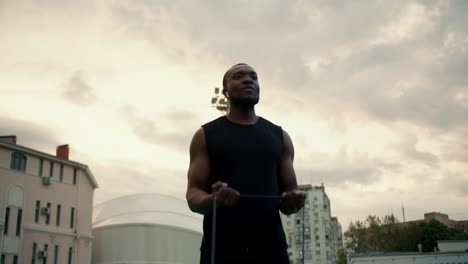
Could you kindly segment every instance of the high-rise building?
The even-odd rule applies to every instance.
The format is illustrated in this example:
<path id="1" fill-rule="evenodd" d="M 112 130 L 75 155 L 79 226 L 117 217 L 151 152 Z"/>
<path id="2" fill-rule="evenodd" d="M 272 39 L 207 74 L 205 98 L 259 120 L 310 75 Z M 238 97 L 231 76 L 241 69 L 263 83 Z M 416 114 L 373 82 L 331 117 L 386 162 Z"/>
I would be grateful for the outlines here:
<path id="1" fill-rule="evenodd" d="M 93 195 L 94 189 L 98 187 L 97 183 L 88 167 L 83 164 L 69 160 L 69 145 L 58 146 L 55 156 L 16 144 L 16 136 L 1 136 L 0 141 L 0 251 L 1 263 L 28 264 L 50 263 L 71 264 L 91 263 L 92 238 L 91 230 Z"/>
<path id="2" fill-rule="evenodd" d="M 338 248 L 341 240 L 341 228 L 336 217 L 333 221 L 331 215 L 330 202 L 324 186 L 314 186 L 310 185 L 300 185 L 299 189 L 306 192 L 306 199 L 304 208 L 297 213 L 289 216 L 282 215 L 282 220 L 288 244 L 288 252 L 291 264 L 305 263 L 322 264 L 336 264 Z"/>
<path id="3" fill-rule="evenodd" d="M 332 217 L 331 220 L 331 240 L 332 252 L 333 252 L 332 256 L 333 260 L 332 263 L 336 263 L 339 251 L 343 249 L 343 244 L 342 229 L 341 225 L 338 221 L 338 217 Z"/>

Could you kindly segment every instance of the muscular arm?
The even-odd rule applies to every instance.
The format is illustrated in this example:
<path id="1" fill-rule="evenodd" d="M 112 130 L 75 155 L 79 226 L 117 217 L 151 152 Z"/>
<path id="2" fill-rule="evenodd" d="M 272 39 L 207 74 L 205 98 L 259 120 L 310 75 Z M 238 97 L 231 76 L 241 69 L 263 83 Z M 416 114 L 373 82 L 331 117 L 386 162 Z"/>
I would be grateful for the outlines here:
<path id="1" fill-rule="evenodd" d="M 294 149 L 292 141 L 290 137 L 286 131 L 283 131 L 283 143 L 284 141 L 283 156 L 279 165 L 279 180 L 280 188 L 281 192 L 288 192 L 293 191 L 297 189 L 297 182 L 295 173 L 293 165 L 294 155 Z"/>
<path id="2" fill-rule="evenodd" d="M 210 186 L 210 181 L 209 177 L 210 173 L 210 161 L 208 155 L 204 131 L 201 127 L 195 134 L 192 140 L 190 148 L 190 163 L 188 173 L 188 181 L 186 197 L 189 207 L 193 212 L 199 213 L 204 215 L 210 213 L 213 207 L 213 195 L 216 195 L 217 202 L 217 206 L 232 206 L 238 203 L 240 196 L 239 192 L 229 187 L 227 183 L 219 181 Z"/>
<path id="3" fill-rule="evenodd" d="M 280 209 L 281 213 L 288 215 L 296 212 L 303 207 L 305 198 L 305 193 L 296 189 L 298 189 L 296 177 L 293 165 L 294 155 L 294 149 L 292 141 L 289 135 L 283 130 L 283 139 L 284 145 L 283 156 L 280 162 L 279 167 L 279 184 L 282 195 Z"/>
<path id="4" fill-rule="evenodd" d="M 188 171 L 188 180 L 186 198 L 190 209 L 194 212 L 202 214 L 206 214 L 210 212 L 212 207 L 212 195 L 208 193 L 211 189 L 209 181 L 210 165 L 203 128 L 201 128 L 195 133 L 190 146 L 190 163 Z"/>

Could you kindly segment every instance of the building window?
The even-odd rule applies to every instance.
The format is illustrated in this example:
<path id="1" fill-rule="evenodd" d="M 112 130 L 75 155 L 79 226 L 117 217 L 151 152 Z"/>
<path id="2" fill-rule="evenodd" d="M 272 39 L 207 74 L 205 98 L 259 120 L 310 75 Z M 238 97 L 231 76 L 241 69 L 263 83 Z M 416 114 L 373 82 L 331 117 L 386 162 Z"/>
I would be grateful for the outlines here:
<path id="1" fill-rule="evenodd" d="M 16 228 L 16 236 L 20 236 L 21 232 L 22 216 L 22 209 L 18 209 L 17 219 Z"/>
<path id="2" fill-rule="evenodd" d="M 43 163 L 44 163 L 43 159 L 40 159 L 39 162 L 39 174 L 38 172 L 39 176 L 43 177 L 42 176 L 43 172 Z"/>
<path id="3" fill-rule="evenodd" d="M 38 200 L 36 201 L 35 216 L 35 223 L 38 223 L 39 222 L 40 206 L 40 201 Z"/>
<path id="4" fill-rule="evenodd" d="M 56 220 L 56 225 L 59 226 L 60 226 L 60 219 L 61 209 L 61 205 L 59 205 L 61 204 L 57 205 Z"/>
<path id="5" fill-rule="evenodd" d="M 47 207 L 49 212 L 46 216 L 46 224 L 48 225 L 50 223 L 51 207 L 51 203 L 49 202 L 47 202 Z"/>
<path id="6" fill-rule="evenodd" d="M 18 264 L 18 257 L 16 254 L 13 258 L 13 264 Z"/>
<path id="7" fill-rule="evenodd" d="M 33 244 L 32 251 L 31 264 L 35 264 L 37 247 L 37 243 L 34 242 Z"/>
<path id="8" fill-rule="evenodd" d="M 51 176 L 53 176 L 53 172 L 54 164 L 51 160 L 50 163 L 49 176 L 53 177 Z"/>
<path id="9" fill-rule="evenodd" d="M 76 185 L 77 179 L 77 170 L 78 169 L 74 168 L 73 175 L 73 184 Z"/>
<path id="10" fill-rule="evenodd" d="M 75 208 L 73 207 L 71 208 L 70 219 L 70 228 L 73 228 L 74 226 L 74 222 Z"/>
<path id="11" fill-rule="evenodd" d="M 63 178 L 64 166 L 63 164 L 60 164 L 60 175 L 59 176 L 60 182 L 63 182 Z"/>
<path id="12" fill-rule="evenodd" d="M 69 247 L 68 254 L 68 264 L 72 264 L 72 255 L 73 251 L 72 247 Z"/>
<path id="13" fill-rule="evenodd" d="M 21 153 L 17 152 L 13 152 L 12 155 L 11 159 L 10 168 L 13 169 L 22 171 L 26 171 L 26 156 Z"/>
<path id="14" fill-rule="evenodd" d="M 48 244 L 46 244 L 45 243 L 44 248 L 45 255 L 42 260 L 43 264 L 47 264 L 47 259 L 48 253 L 47 255 L 48 251 Z"/>
<path id="15" fill-rule="evenodd" d="M 54 254 L 54 262 L 52 263 L 57 264 L 58 262 L 58 258 L 59 246 L 57 245 L 55 245 Z"/>
<path id="16" fill-rule="evenodd" d="M 10 207 L 6 207 L 5 216 L 3 233 L 4 233 L 6 236 L 8 232 L 9 222 Z"/>
<path id="17" fill-rule="evenodd" d="M 0 264 L 5 264 L 5 258 L 6 258 L 5 254 L 2 254 L 0 260 Z"/>

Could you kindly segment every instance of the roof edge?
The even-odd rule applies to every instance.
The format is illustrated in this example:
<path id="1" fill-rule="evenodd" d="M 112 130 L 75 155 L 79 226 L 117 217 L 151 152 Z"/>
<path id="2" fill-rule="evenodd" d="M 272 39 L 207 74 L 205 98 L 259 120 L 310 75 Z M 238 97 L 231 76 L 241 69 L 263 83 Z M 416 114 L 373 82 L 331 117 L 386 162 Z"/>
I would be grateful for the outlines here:
<path id="1" fill-rule="evenodd" d="M 68 165 L 74 167 L 82 169 L 85 171 L 88 178 L 91 182 L 94 188 L 95 189 L 99 187 L 99 186 L 94 176 L 88 166 L 84 164 L 77 162 L 60 158 L 56 156 L 43 152 L 30 148 L 16 144 L 12 144 L 4 141 L 0 141 L 0 146 L 13 150 L 20 151 L 26 153 L 30 155 L 41 157 Z"/>
<path id="2" fill-rule="evenodd" d="M 123 223 L 121 224 L 117 224 L 101 226 L 92 228 L 92 231 L 96 230 L 105 229 L 112 229 L 117 227 L 136 226 L 146 226 L 155 227 L 153 226 L 162 227 L 166 227 L 180 231 L 188 232 L 197 234 L 198 235 L 203 235 L 203 233 L 195 230 L 172 225 L 162 224 L 142 223 Z"/>
<path id="3" fill-rule="evenodd" d="M 180 201 L 186 203 L 188 202 L 186 200 L 172 195 L 161 193 L 154 193 L 146 192 L 144 193 L 137 193 L 129 194 L 121 196 L 116 197 L 105 201 L 100 202 L 94 205 L 93 204 L 93 209 L 94 209 L 105 204 L 109 202 L 127 198 L 135 196 L 154 195 L 162 196 Z"/>

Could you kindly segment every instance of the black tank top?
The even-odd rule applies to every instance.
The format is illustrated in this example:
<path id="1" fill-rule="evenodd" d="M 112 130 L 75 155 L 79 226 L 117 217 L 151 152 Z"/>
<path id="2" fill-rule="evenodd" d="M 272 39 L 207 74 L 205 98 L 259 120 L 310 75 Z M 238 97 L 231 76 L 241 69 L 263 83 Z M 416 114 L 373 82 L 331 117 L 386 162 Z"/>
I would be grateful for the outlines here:
<path id="1" fill-rule="evenodd" d="M 283 153 L 283 132 L 282 128 L 260 117 L 254 125 L 243 125 L 232 122 L 223 116 L 202 126 L 204 130 L 210 163 L 210 185 L 218 181 L 228 182 L 229 187 L 236 189 L 241 195 L 281 195 L 278 176 L 278 165 Z M 221 207 L 217 209 L 216 238 L 216 254 L 234 254 L 241 253 L 246 250 L 262 252 L 266 250 L 271 254 L 285 250 L 287 245 L 279 213 L 279 199 L 241 198 L 240 203 L 234 207 Z M 209 251 L 211 246 L 212 222 L 212 213 L 204 216 L 203 227 L 204 235 L 201 249 Z"/>

